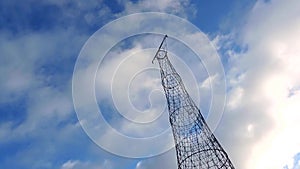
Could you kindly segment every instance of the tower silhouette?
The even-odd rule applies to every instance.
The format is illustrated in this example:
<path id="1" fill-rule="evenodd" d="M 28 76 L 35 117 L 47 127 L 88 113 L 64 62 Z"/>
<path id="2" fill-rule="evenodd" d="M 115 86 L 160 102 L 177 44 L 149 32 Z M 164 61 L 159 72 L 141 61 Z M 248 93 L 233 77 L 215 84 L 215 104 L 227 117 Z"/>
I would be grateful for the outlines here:
<path id="1" fill-rule="evenodd" d="M 172 129 L 175 145 L 177 157 L 178 169 L 235 169 L 227 154 L 208 127 L 203 116 L 189 95 L 185 88 L 181 78 L 174 68 L 167 56 L 166 40 L 167 36 L 166 34 L 158 49 L 152 62 L 156 59 L 158 62 L 160 67 L 161 79 L 168 105 L 169 114 L 169 118 Z"/>

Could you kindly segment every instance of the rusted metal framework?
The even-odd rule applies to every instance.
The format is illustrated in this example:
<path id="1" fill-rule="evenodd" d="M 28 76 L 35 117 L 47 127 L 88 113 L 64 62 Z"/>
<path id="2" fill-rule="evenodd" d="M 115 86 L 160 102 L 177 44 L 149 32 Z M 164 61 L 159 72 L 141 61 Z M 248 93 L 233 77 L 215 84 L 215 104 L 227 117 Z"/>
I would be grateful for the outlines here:
<path id="1" fill-rule="evenodd" d="M 206 123 L 201 113 L 189 95 L 185 88 L 181 78 L 176 71 L 168 58 L 166 44 L 167 34 L 160 45 L 158 50 L 153 59 L 158 61 L 160 67 L 161 79 L 168 105 L 169 114 L 169 118 L 172 128 L 177 156 L 178 169 L 235 169 L 227 154 L 213 134 Z"/>

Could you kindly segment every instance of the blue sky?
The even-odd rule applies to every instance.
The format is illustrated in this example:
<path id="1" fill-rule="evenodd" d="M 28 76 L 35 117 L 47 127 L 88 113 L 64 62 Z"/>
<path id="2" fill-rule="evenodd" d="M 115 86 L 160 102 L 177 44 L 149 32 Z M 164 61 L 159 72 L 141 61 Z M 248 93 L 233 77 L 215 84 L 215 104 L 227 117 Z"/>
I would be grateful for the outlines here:
<path id="1" fill-rule="evenodd" d="M 84 168 L 117 169 L 132 169 L 176 168 L 175 150 L 172 149 L 160 155 L 150 158 L 127 158 L 110 153 L 98 146 L 82 128 L 74 110 L 72 94 L 72 79 L 74 67 L 79 54 L 84 45 L 95 32 L 108 23 L 120 17 L 139 12 L 162 12 L 178 16 L 186 19 L 200 29 L 209 39 L 218 51 L 225 73 L 227 98 L 223 115 L 214 133 L 228 153 L 237 168 L 253 169 L 282 168 L 295 169 L 299 168 L 300 137 L 296 134 L 300 128 L 299 122 L 300 83 L 299 79 L 300 71 L 299 67 L 300 5 L 297 0 L 292 0 L 288 3 L 277 0 L 241 0 L 208 1 L 200 0 L 156 0 L 152 4 L 147 1 L 93 0 L 86 2 L 78 0 L 72 1 L 46 0 L 42 1 L 30 0 L 23 1 L 3 0 L 0 4 L 0 87 L 2 91 L 0 97 L 0 168 L 21 169 L 49 168 L 72 169 Z M 123 71 L 132 68 L 132 73 L 144 62 L 132 54 L 132 59 L 122 60 L 128 55 L 158 44 L 161 38 L 156 36 L 153 38 L 154 42 L 149 42 L 149 37 L 140 36 L 116 45 L 103 62 L 115 66 L 123 60 L 124 66 L 120 66 L 120 79 Z M 161 110 L 164 97 L 160 92 L 159 81 L 150 81 L 159 78 L 159 71 L 150 71 L 149 78 L 136 76 L 136 80 L 132 81 L 131 95 L 133 104 L 141 103 L 147 106 L 136 106 L 145 109 L 149 107 L 149 101 L 135 102 L 134 98 L 140 100 L 153 90 L 154 94 L 149 99 L 155 110 Z M 154 122 L 155 128 L 139 127 L 127 121 L 119 121 L 123 114 L 110 104 L 112 95 L 106 104 L 102 104 L 105 117 L 115 128 L 126 134 L 142 137 L 146 134 L 159 132 L 168 127 L 168 123 Z M 211 99 L 210 91 L 206 89 L 207 81 L 218 84 L 223 79 L 195 73 L 204 71 L 204 66 L 196 66 L 183 57 L 195 76 L 195 80 L 186 78 L 186 85 L 197 83 L 200 92 L 200 102 L 204 110 L 208 110 L 203 99 Z M 181 61 L 174 59 L 175 66 L 182 68 L 182 75 L 189 75 Z M 113 73 L 111 67 L 103 66 L 103 72 Z M 111 140 L 113 146 L 123 145 L 117 140 Z M 107 79 L 100 71 L 99 79 Z M 103 89 L 97 89 L 100 93 L 99 100 L 103 99 L 101 93 Z M 151 55 L 151 51 L 145 51 L 144 55 Z M 167 116 L 162 116 L 160 120 L 167 120 Z M 144 83 L 140 85 L 139 80 L 144 78 Z M 123 86 L 115 85 L 116 91 Z M 136 151 L 128 147 L 128 151 Z M 173 48 L 177 47 L 174 41 Z M 120 80 L 118 84 L 124 83 Z"/>

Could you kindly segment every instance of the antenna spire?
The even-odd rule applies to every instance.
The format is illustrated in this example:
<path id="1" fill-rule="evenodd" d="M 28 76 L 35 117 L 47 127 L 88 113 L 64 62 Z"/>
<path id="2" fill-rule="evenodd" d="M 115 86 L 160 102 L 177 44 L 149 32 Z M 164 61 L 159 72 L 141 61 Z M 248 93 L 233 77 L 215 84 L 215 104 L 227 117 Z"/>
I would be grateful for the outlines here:
<path id="1" fill-rule="evenodd" d="M 154 60 L 158 58 L 158 56 L 160 53 L 160 51 L 162 51 L 166 52 L 166 48 L 164 51 L 162 48 L 165 41 L 168 36 L 166 35 L 165 35 L 156 53 L 153 59 L 152 58 L 152 63 L 154 63 Z"/>

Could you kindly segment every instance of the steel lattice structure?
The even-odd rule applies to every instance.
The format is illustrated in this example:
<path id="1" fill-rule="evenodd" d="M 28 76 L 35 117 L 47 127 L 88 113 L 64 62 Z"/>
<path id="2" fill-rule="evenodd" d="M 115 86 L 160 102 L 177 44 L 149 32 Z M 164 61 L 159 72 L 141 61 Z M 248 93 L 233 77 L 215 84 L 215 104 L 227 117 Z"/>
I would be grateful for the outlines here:
<path id="1" fill-rule="evenodd" d="M 153 60 L 157 59 L 160 67 L 161 79 L 168 105 L 169 114 L 169 118 L 172 128 L 177 156 L 178 169 L 234 169 L 234 167 L 228 156 L 207 125 L 203 116 L 189 95 L 185 88 L 180 76 L 176 71 L 167 56 L 166 42 L 167 34 L 163 40 Z"/>

